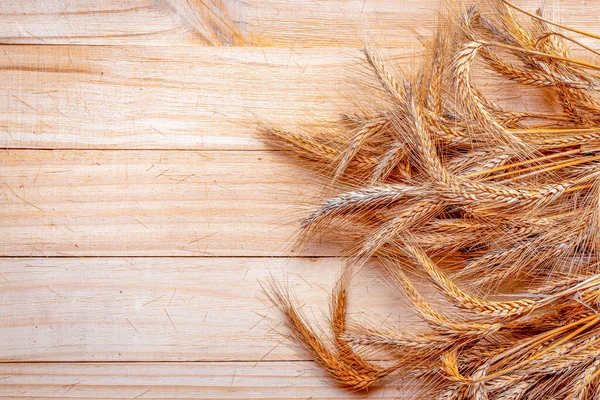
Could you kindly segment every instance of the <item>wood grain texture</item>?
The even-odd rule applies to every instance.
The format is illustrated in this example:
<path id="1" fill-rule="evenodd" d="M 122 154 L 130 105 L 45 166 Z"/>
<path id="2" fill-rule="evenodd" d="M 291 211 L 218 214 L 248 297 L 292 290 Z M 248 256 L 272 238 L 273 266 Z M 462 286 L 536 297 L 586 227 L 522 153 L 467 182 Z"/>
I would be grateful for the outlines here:
<path id="1" fill-rule="evenodd" d="M 257 363 L 164 363 L 56 364 L 50 363 L 22 364 L 0 363 L 0 399 L 97 399 L 110 400 L 153 399 L 272 399 L 286 400 L 299 399 L 324 400 L 329 398 L 400 400 L 410 398 L 410 388 L 395 385 L 384 388 L 377 387 L 366 393 L 350 393 L 327 383 L 327 378 L 309 362 L 263 362 Z"/>
<path id="2" fill-rule="evenodd" d="M 294 235 L 301 219 L 315 202 L 321 187 L 315 175 L 294 165 L 284 152 L 107 151 L 19 151 L 4 150 L 0 152 L 0 256 L 261 256 L 294 255 Z M 334 247 L 317 244 L 296 249 L 304 255 L 338 255 Z"/>
<path id="3" fill-rule="evenodd" d="M 127 46 L 3 46 L 0 52 L 0 80 L 5 83 L 0 90 L 0 147 L 8 148 L 231 149 L 265 149 L 255 132 L 257 122 L 268 122 L 287 127 L 322 119 L 338 118 L 340 112 L 354 109 L 347 96 L 353 91 L 361 73 L 363 84 L 368 82 L 364 60 L 358 49 L 284 49 Z M 399 60 L 408 57 L 409 52 L 394 51 Z"/>
<path id="4" fill-rule="evenodd" d="M 23 361 L 235 361 L 304 360 L 307 355 L 293 343 L 285 340 L 279 312 L 267 302 L 259 284 L 272 277 L 285 283 L 297 293 L 300 304 L 306 304 L 302 310 L 310 320 L 323 322 L 322 317 L 328 308 L 329 294 L 341 266 L 341 259 L 233 258 L 118 258 L 8 259 L 0 259 L 0 314 L 3 322 L 0 327 L 0 362 Z M 360 319 L 367 310 L 393 326 L 411 319 L 403 305 L 381 281 L 379 271 L 373 268 L 353 281 L 350 319 Z"/>
<path id="5" fill-rule="evenodd" d="M 339 118 L 342 112 L 349 113 L 366 105 L 353 102 L 352 97 L 370 85 L 378 85 L 359 49 L 345 48 L 310 49 L 218 48 L 203 47 L 103 46 L 4 46 L 0 56 L 0 80 L 6 83 L 0 90 L 0 148 L 77 149 L 142 149 L 263 150 L 267 148 L 256 134 L 257 122 L 266 122 L 289 129 L 298 129 L 301 125 Z M 537 92 L 531 96 L 514 97 L 515 84 L 502 86 L 501 90 L 495 85 L 494 74 L 479 72 L 474 78 L 479 89 L 494 92 L 493 97 L 509 109 L 522 110 L 539 108 L 542 97 Z M 414 63 L 415 48 L 385 50 L 393 62 L 407 69 Z"/>
<path id="6" fill-rule="evenodd" d="M 110 0 L 99 2 L 91 0 L 58 0 L 45 2 L 34 0 L 10 0 L 1 2 L 0 13 L 3 22 L 0 26 L 0 44 L 94 44 L 195 45 L 202 44 L 263 46 L 274 47 L 361 47 L 365 37 L 391 47 L 410 47 L 416 44 L 416 33 L 428 34 L 434 23 L 436 10 L 440 8 L 438 0 L 427 0 L 416 2 L 409 0 L 272 0 L 268 1 L 256 0 Z M 590 0 L 566 0 L 556 1 L 522 0 L 517 3 L 533 11 L 543 5 L 566 23 L 576 23 L 579 28 L 598 32 L 598 13 L 580 11 L 594 8 Z"/>
<path id="7" fill-rule="evenodd" d="M 361 36 L 379 36 L 390 46 L 405 46 L 411 35 L 411 28 L 418 24 L 433 23 L 436 1 L 428 0 L 412 7 L 406 7 L 407 1 L 392 2 L 384 0 L 302 0 L 295 1 L 279 0 L 266 1 L 258 0 L 111 0 L 99 2 L 93 0 L 40 2 L 35 0 L 10 0 L 3 3 L 0 10 L 4 22 L 0 27 L 0 44 L 107 44 L 196 45 L 200 44 L 290 47 L 361 47 Z"/>
<path id="8" fill-rule="evenodd" d="M 419 50 L 418 34 L 430 34 L 439 0 L 76 0 L 4 0 L 0 6 L 0 144 L 0 184 L 0 398 L 20 399 L 69 398 L 94 399 L 171 398 L 277 399 L 408 398 L 408 388 L 393 387 L 354 395 L 336 388 L 296 347 L 283 339 L 278 313 L 264 303 L 258 282 L 271 277 L 290 283 L 310 320 L 322 320 L 331 287 L 343 260 L 325 257 L 340 254 L 336 245 L 316 242 L 298 250 L 291 247 L 298 222 L 323 195 L 323 185 L 284 153 L 269 151 L 254 134 L 254 123 L 262 120 L 289 128 L 320 119 L 330 119 L 356 107 L 349 98 L 356 91 L 355 82 L 370 83 L 360 51 L 365 38 L 388 48 L 390 56 L 405 67 L 414 64 Z M 377 271 L 367 270 L 352 286 L 351 320 L 362 320 L 367 309 L 392 326 L 414 321 L 401 302 L 382 281 Z M 532 11 L 543 5 L 562 21 L 599 34 L 598 0 L 521 0 L 517 3 Z M 487 74 L 474 80 L 484 92 L 491 87 L 509 109 L 537 108 L 534 96 L 514 98 L 514 86 L 497 87 Z"/>

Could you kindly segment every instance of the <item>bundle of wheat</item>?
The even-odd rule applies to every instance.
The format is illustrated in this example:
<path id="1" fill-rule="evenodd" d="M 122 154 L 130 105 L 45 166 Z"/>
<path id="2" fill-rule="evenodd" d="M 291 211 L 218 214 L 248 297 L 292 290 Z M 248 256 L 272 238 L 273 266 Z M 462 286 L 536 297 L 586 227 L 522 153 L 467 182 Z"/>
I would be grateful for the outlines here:
<path id="1" fill-rule="evenodd" d="M 381 85 L 386 107 L 377 113 L 345 116 L 325 135 L 313 132 L 285 132 L 273 127 L 261 127 L 261 133 L 272 143 L 292 151 L 327 173 L 338 188 L 354 187 L 328 200 L 302 223 L 304 233 L 343 232 L 352 239 L 349 261 L 333 293 L 331 323 L 333 341 L 322 339 L 307 324 L 288 289 L 271 281 L 267 293 L 283 312 L 294 336 L 336 381 L 353 390 L 364 390 L 383 378 L 397 373 L 418 381 L 430 396 L 440 399 L 588 399 L 600 397 L 600 315 L 596 310 L 600 297 L 600 108 L 596 87 L 600 66 L 572 57 L 569 45 L 599 54 L 569 34 L 598 37 L 548 20 L 540 13 L 529 13 L 504 0 L 492 0 L 488 13 L 473 7 L 456 18 L 445 17 L 429 46 L 423 65 L 412 77 L 400 74 L 372 49 L 365 49 L 366 59 Z M 346 327 L 347 286 L 352 276 L 368 261 L 379 264 L 425 324 L 425 329 L 403 331 L 371 326 Z M 521 112 L 502 109 L 474 86 L 471 73 L 475 68 L 485 68 L 510 81 L 537 88 L 537 94 L 555 106 L 555 111 Z M 452 306 L 441 308 L 426 300 L 414 280 L 414 272 L 426 276 Z M 501 288 L 505 282 L 525 288 L 523 294 L 507 301 Z M 373 351 L 386 352 L 394 362 L 379 365 L 366 360 Z"/>

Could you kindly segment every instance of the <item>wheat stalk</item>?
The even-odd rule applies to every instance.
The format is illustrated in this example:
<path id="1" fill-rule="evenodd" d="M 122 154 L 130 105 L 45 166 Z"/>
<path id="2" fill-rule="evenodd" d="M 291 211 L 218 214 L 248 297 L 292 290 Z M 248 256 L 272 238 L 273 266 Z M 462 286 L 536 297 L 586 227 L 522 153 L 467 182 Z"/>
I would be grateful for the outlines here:
<path id="1" fill-rule="evenodd" d="M 329 326 L 332 338 L 323 339 L 306 323 L 290 289 L 271 281 L 264 289 L 284 315 L 293 337 L 336 382 L 355 391 L 367 389 L 394 373 L 421 382 L 426 398 L 449 399 L 535 400 L 540 399 L 585 400 L 600 394 L 600 224 L 600 104 L 597 89 L 599 65 L 572 56 L 569 47 L 575 45 L 596 56 L 599 52 L 571 35 L 575 33 L 599 40 L 599 36 L 552 22 L 538 13 L 530 13 L 505 0 L 489 0 L 489 8 L 472 7 L 457 16 L 445 14 L 425 53 L 423 63 L 412 75 L 403 73 L 370 45 L 364 50 L 365 62 L 381 87 L 359 103 L 386 104 L 386 108 L 345 113 L 323 133 L 311 127 L 290 132 L 262 124 L 259 131 L 268 142 L 292 152 L 331 180 L 330 188 L 336 192 L 301 223 L 303 239 L 316 234 L 343 235 L 349 239 L 346 264 L 332 294 Z M 403 297 L 422 325 L 396 328 L 364 321 L 346 321 L 352 279 L 368 261 L 382 270 L 391 287 Z M 504 81 L 530 88 L 558 111 L 505 109 L 478 87 L 473 77 L 477 68 L 492 72 Z M 425 296 L 415 277 L 425 278 L 444 302 L 434 302 Z M 367 360 L 374 353 L 385 355 L 395 361 L 382 365 Z M 520 288 L 518 294 L 505 292 L 506 285 Z"/>

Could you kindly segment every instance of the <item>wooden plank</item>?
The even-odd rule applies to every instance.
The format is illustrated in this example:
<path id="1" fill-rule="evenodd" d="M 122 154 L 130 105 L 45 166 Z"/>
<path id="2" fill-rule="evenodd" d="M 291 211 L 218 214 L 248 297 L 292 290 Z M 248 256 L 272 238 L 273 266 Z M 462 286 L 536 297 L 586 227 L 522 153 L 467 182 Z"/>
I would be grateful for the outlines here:
<path id="1" fill-rule="evenodd" d="M 359 49 L 280 49 L 134 46 L 130 47 L 92 46 L 4 46 L 0 52 L 0 79 L 4 83 L 0 89 L 0 147 L 9 148 L 230 149 L 265 149 L 255 134 L 256 122 L 269 122 L 286 127 L 320 119 L 338 118 L 340 112 L 354 109 L 347 94 L 356 90 L 356 73 L 364 71 Z M 396 56 L 407 55 L 409 51 L 395 51 Z"/>
<path id="2" fill-rule="evenodd" d="M 273 399 L 283 400 L 299 399 L 369 399 L 398 400 L 412 398 L 410 388 L 394 384 L 384 388 L 375 388 L 367 393 L 351 393 L 337 387 L 309 362 L 277 362 L 239 363 L 125 363 L 95 364 L 69 363 L 65 364 L 47 363 L 36 363 L 0 364 L 0 398 L 23 399 L 123 399 Z"/>
<path id="3" fill-rule="evenodd" d="M 295 292 L 307 318 L 324 326 L 322 317 L 328 309 L 328 300 L 333 283 L 341 268 L 341 259 L 231 258 L 60 258 L 8 259 L 0 259 L 0 314 L 3 322 L 0 326 L 0 361 L 225 361 L 304 360 L 307 356 L 296 345 L 284 339 L 285 329 L 278 311 L 266 301 L 259 284 L 271 277 L 288 284 Z M 356 278 L 351 289 L 351 319 L 360 321 L 364 311 L 369 310 L 369 318 L 375 313 L 392 326 L 411 320 L 402 304 L 381 281 L 379 270 L 372 269 Z"/>
<path id="4" fill-rule="evenodd" d="M 177 14 L 165 4 L 152 0 L 104 0 L 100 2 L 92 0 L 80 0 L 76 1 L 62 0 L 40 2 L 34 0 L 14 1 L 8 0 L 0 4 L 0 17 L 3 22 L 0 28 L 0 42 L 7 44 L 21 43 L 26 44 L 55 44 L 59 43 L 74 44 L 82 43 L 91 44 L 131 44 L 138 43 L 171 44 L 181 42 L 198 43 L 196 37 Z"/>
<path id="5" fill-rule="evenodd" d="M 291 130 L 302 124 L 338 119 L 340 113 L 356 111 L 364 93 L 357 85 L 378 85 L 358 49 L 283 49 L 127 46 L 5 46 L 0 53 L 0 79 L 5 83 L 0 92 L 0 148 L 152 149 L 266 149 L 255 133 L 257 122 L 268 122 Z M 493 97 L 501 102 L 506 97 L 510 109 L 534 109 L 544 105 L 545 98 L 537 91 L 535 96 L 526 96 L 531 90 L 520 88 L 524 95 L 516 99 L 513 92 L 517 84 L 507 85 L 504 81 L 500 92 L 492 74 L 479 70 L 474 79 L 482 90 L 493 89 Z M 410 69 L 415 51 L 409 48 L 386 51 L 392 61 Z"/>
<path id="6" fill-rule="evenodd" d="M 303 47 L 361 47 L 364 36 L 389 46 L 405 47 L 415 41 L 415 32 L 428 33 L 434 25 L 435 12 L 439 7 L 439 0 L 410 1 L 368 0 L 272 0 L 267 2 L 259 0 L 160 0 L 108 0 L 100 2 L 91 0 L 42 2 L 34 0 L 2 1 L 0 13 L 3 23 L 0 27 L 0 44 L 149 44 L 153 45 L 194 44 L 200 43 L 221 45 L 242 44 L 254 46 Z M 562 21 L 592 32 L 598 32 L 597 2 L 586 0 L 568 0 L 545 2 L 538 0 L 515 0 L 518 4 L 532 11 L 543 5 L 547 10 L 555 10 Z M 238 35 L 244 41 L 234 40 Z"/>
<path id="7" fill-rule="evenodd" d="M 385 0 L 298 0 L 294 1 L 228 0 L 111 0 L 100 2 L 89 0 L 40 2 L 35 0 L 4 1 L 0 9 L 3 23 L 0 27 L 0 43 L 9 44 L 117 44 L 121 45 L 142 44 L 160 45 L 187 44 L 238 45 L 292 47 L 338 46 L 347 47 L 362 47 L 361 36 L 375 35 L 385 39 L 389 46 L 402 46 L 411 41 L 411 27 L 432 25 L 437 0 L 427 0 L 408 8 L 406 2 L 392 2 Z M 377 34 L 370 29 L 376 26 Z"/>
<path id="8" fill-rule="evenodd" d="M 0 156 L 0 256 L 221 256 L 338 255 L 336 247 L 318 244 L 294 250 L 294 235 L 301 219 L 320 201 L 322 188 L 315 175 L 295 164 L 294 158 L 282 152 L 112 151 L 66 151 L 2 150 Z"/>

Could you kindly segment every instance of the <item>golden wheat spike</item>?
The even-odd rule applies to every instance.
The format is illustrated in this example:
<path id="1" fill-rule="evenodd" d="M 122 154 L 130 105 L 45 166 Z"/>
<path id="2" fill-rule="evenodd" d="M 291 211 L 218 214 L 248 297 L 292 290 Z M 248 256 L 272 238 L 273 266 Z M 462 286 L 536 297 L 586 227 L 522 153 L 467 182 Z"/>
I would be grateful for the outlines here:
<path id="1" fill-rule="evenodd" d="M 259 129 L 269 142 L 298 154 L 330 179 L 330 187 L 336 192 L 300 224 L 305 236 L 323 234 L 348 237 L 347 262 L 331 297 L 330 341 L 319 337 L 302 316 L 288 289 L 271 281 L 267 293 L 283 314 L 294 338 L 336 382 L 356 391 L 366 389 L 390 376 L 416 381 L 427 398 L 497 400 L 588 400 L 600 395 L 600 198 L 600 104 L 595 73 L 600 67 L 591 61 L 572 57 L 568 46 L 580 46 L 593 55 L 599 51 L 559 31 L 556 27 L 596 39 L 600 36 L 552 22 L 538 13 L 528 12 L 505 0 L 489 0 L 492 8 L 473 7 L 457 14 L 440 16 L 440 24 L 413 75 L 399 72 L 400 68 L 383 58 L 374 46 L 365 46 L 365 63 L 382 87 L 378 90 L 355 94 L 359 104 L 386 104 L 386 108 L 362 114 L 349 111 L 330 125 L 329 136 L 308 127 L 304 132 L 287 132 L 272 126 Z M 423 325 L 394 327 L 349 319 L 347 308 L 352 299 L 350 280 L 369 261 L 383 270 L 389 285 L 402 295 Z M 556 110 L 505 110 L 478 88 L 473 76 L 478 69 L 492 70 L 501 80 L 529 88 Z M 424 277 L 444 300 L 426 297 L 422 288 Z M 371 362 L 369 356 L 382 353 L 394 361 L 386 366 Z"/>

